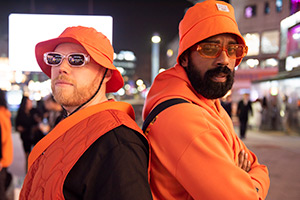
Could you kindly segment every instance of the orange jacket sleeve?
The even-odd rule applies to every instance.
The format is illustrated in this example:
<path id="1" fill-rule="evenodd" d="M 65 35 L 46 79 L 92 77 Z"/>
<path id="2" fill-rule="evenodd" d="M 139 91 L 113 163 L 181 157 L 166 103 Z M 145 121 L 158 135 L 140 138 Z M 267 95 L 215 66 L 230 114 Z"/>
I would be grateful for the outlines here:
<path id="1" fill-rule="evenodd" d="M 12 137 L 11 133 L 12 129 L 10 118 L 10 112 L 6 109 L 3 107 L 1 107 L 0 110 L 0 118 L 1 132 L 2 150 L 2 157 L 0 161 L 2 167 L 7 167 L 12 163 L 13 159 L 13 148 Z"/>

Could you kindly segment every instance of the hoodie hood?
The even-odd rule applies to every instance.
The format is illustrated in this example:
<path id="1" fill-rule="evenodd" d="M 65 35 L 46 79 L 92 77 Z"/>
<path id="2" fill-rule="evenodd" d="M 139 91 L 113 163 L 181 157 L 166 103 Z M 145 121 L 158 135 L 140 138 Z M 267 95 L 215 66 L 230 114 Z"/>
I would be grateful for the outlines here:
<path id="1" fill-rule="evenodd" d="M 157 75 L 151 88 L 148 94 L 144 105 L 143 114 L 143 119 L 145 119 L 150 112 L 155 106 L 164 101 L 173 98 L 182 98 L 199 105 L 204 106 L 214 106 L 214 102 L 211 100 L 205 98 L 196 92 L 192 86 L 189 80 L 183 67 L 177 64 L 173 67 Z"/>

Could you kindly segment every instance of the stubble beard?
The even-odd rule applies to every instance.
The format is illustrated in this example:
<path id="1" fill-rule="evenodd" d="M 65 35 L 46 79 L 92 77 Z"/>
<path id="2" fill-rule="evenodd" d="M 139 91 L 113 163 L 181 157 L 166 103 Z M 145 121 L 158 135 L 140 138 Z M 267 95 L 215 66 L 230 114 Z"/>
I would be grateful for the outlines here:
<path id="1" fill-rule="evenodd" d="M 197 93 L 208 99 L 217 99 L 222 97 L 231 89 L 234 82 L 234 77 L 235 71 L 231 71 L 227 66 L 220 66 L 216 68 L 206 71 L 203 77 L 202 77 L 200 72 L 197 69 L 192 63 L 189 63 L 189 66 L 185 68 L 188 77 L 193 87 Z M 224 82 L 216 82 L 211 79 L 216 75 L 220 73 L 226 74 L 226 81 Z"/>
<path id="2" fill-rule="evenodd" d="M 64 107 L 70 107 L 79 106 L 89 100 L 95 92 L 96 92 L 99 85 L 99 82 L 97 77 L 93 80 L 91 84 L 84 85 L 80 87 L 77 85 L 76 81 L 74 81 L 63 75 L 59 75 L 58 77 L 52 80 L 51 81 L 51 87 L 53 95 L 55 99 L 58 103 Z M 63 80 L 72 83 L 72 87 L 69 88 L 55 87 L 55 82 L 58 80 Z"/>

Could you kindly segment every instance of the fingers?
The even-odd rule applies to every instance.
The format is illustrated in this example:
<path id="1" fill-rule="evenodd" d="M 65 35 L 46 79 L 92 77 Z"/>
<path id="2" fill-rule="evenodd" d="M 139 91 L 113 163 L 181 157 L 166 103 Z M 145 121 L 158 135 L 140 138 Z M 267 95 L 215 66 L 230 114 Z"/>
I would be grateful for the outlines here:
<path id="1" fill-rule="evenodd" d="M 244 171 L 248 172 L 250 169 L 247 171 L 248 168 L 250 168 L 249 164 L 250 166 L 250 161 L 248 161 L 248 154 L 246 153 L 244 153 L 244 157 L 242 167 L 241 167 Z"/>
<path id="2" fill-rule="evenodd" d="M 249 172 L 251 168 L 251 163 L 248 159 L 247 164 L 247 166 L 245 170 L 247 172 Z"/>
<path id="3" fill-rule="evenodd" d="M 244 163 L 245 151 L 243 150 L 241 150 L 238 156 L 239 158 L 238 167 L 242 168 L 242 167 Z"/>
<path id="4" fill-rule="evenodd" d="M 248 159 L 248 154 L 244 151 L 246 150 L 241 150 L 238 156 L 239 158 L 238 167 L 239 167 L 244 170 L 244 171 L 249 172 L 251 168 L 251 163 Z"/>

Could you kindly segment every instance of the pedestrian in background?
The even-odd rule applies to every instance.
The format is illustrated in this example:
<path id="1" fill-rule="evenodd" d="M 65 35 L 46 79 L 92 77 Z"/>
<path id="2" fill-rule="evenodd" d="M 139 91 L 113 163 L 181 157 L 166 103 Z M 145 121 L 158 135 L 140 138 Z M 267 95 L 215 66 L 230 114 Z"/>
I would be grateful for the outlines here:
<path id="1" fill-rule="evenodd" d="M 255 131 L 259 130 L 260 126 L 261 126 L 262 116 L 262 110 L 263 112 L 262 105 L 262 100 L 258 98 L 253 102 L 251 103 L 252 111 L 252 116 L 250 113 L 249 118 L 249 124 L 251 128 L 252 129 L 257 130 Z"/>
<path id="2" fill-rule="evenodd" d="M 34 113 L 32 101 L 25 95 L 23 95 L 17 114 L 15 124 L 16 131 L 20 132 L 20 136 L 22 141 L 23 149 L 25 153 L 25 167 L 27 173 L 28 160 L 28 157 L 31 150 L 33 137 L 33 128 L 37 123 L 34 118 Z"/>
<path id="3" fill-rule="evenodd" d="M 66 111 L 67 117 L 57 124 L 54 129 L 35 145 L 29 157 L 29 170 L 25 178 L 19 199 L 79 199 L 94 200 L 98 199 L 105 200 L 119 199 L 126 200 L 147 200 L 152 198 L 148 180 L 149 146 L 146 138 L 134 120 L 134 111 L 130 104 L 107 99 L 106 93 L 117 92 L 124 84 L 121 74 L 113 64 L 114 50 L 106 36 L 92 28 L 79 26 L 66 28 L 59 37 L 38 43 L 35 48 L 36 58 L 39 65 L 44 73 L 51 78 L 51 88 L 55 99 Z"/>
<path id="4" fill-rule="evenodd" d="M 63 119 L 64 113 L 64 112 L 61 106 L 55 101 L 53 96 L 52 95 L 48 95 L 39 103 L 42 105 L 38 111 L 40 111 L 35 114 L 35 121 L 36 119 L 38 125 L 34 126 L 33 135 L 32 145 L 34 146 L 35 145 L 46 135 Z"/>
<path id="5" fill-rule="evenodd" d="M 236 135 L 231 119 L 219 102 L 219 98 L 223 97 L 232 87 L 234 79 L 234 70 L 248 52 L 245 42 L 239 31 L 235 19 L 233 7 L 223 1 L 208 0 L 196 4 L 188 10 L 179 25 L 179 46 L 177 64 L 173 67 L 159 74 L 155 79 L 147 96 L 143 112 L 145 123 L 143 129 L 148 136 L 151 146 L 151 158 L 150 183 L 154 199 L 175 200 L 197 199 L 212 200 L 251 200 L 266 199 L 269 187 L 269 177 L 267 167 L 259 163 L 257 158 Z M 167 109 L 162 111 L 162 107 Z"/>
<path id="6" fill-rule="evenodd" d="M 43 100 L 46 111 L 46 116 L 43 117 L 46 118 L 50 127 L 50 131 L 51 130 L 62 120 L 64 116 L 64 112 L 63 109 L 60 104 L 57 103 L 54 98 L 52 94 L 48 94 Z"/>
<path id="7" fill-rule="evenodd" d="M 252 115 L 253 115 L 253 113 L 250 98 L 249 99 L 250 95 L 248 93 L 244 93 L 246 94 L 243 94 L 243 99 L 239 101 L 237 109 L 237 115 L 239 119 L 240 127 L 240 137 L 241 139 L 245 139 L 246 137 L 246 133 L 248 126 L 248 122 L 249 114 Z"/>
<path id="8" fill-rule="evenodd" d="M 12 135 L 11 115 L 10 111 L 8 109 L 4 91 L 0 89 L 0 199 L 6 200 L 7 199 L 6 192 L 6 186 L 7 178 L 8 180 L 10 174 L 8 173 L 7 169 L 11 164 L 13 160 L 13 148 Z"/>
<path id="9" fill-rule="evenodd" d="M 232 115 L 232 104 L 231 95 L 227 95 L 227 96 L 221 98 L 221 104 L 230 117 L 231 119 Z"/>
<path id="10" fill-rule="evenodd" d="M 262 100 L 262 111 L 261 120 L 260 129 L 263 130 L 270 130 L 270 116 L 269 114 L 270 106 L 268 102 L 268 100 L 266 96 L 264 96 Z"/>

